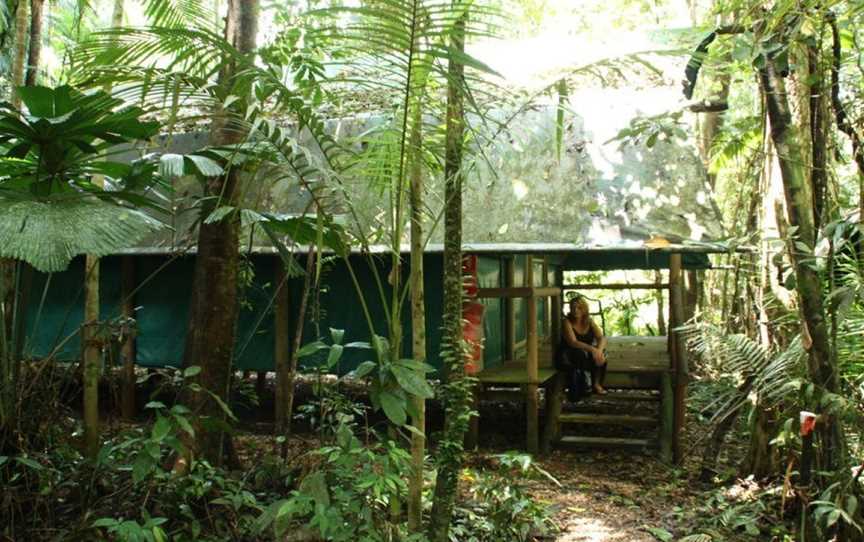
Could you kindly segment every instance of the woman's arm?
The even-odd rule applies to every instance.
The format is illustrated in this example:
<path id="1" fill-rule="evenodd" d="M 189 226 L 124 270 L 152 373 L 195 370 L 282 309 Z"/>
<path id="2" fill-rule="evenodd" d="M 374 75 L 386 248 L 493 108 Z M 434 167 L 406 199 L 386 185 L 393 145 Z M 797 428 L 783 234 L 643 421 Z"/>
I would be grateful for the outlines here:
<path id="1" fill-rule="evenodd" d="M 601 351 L 605 349 L 608 343 L 607 339 L 603 333 L 602 329 L 592 319 L 591 324 L 593 328 L 594 334 L 597 340 L 597 349 L 601 350 Z"/>
<path id="2" fill-rule="evenodd" d="M 596 349 L 593 345 L 579 341 L 576 337 L 575 333 L 569 320 L 565 319 L 562 327 L 563 337 L 566 343 L 571 347 L 580 349 L 588 352 L 594 354 Z"/>

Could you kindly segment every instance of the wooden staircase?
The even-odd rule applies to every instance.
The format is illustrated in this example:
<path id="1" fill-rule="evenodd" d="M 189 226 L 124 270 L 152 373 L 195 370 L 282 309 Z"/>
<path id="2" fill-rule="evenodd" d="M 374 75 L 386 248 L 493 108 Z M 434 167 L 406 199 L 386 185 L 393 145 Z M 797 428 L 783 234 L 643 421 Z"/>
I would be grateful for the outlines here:
<path id="1" fill-rule="evenodd" d="M 625 337 L 609 337 L 607 349 L 607 371 L 606 386 L 608 393 L 604 395 L 593 395 L 574 404 L 565 403 L 564 375 L 557 375 L 547 388 L 546 406 L 547 410 L 542 446 L 545 452 L 555 445 L 600 448 L 618 448 L 656 450 L 665 458 L 671 455 L 673 405 L 671 378 L 672 365 L 668 349 L 667 337 Z"/>

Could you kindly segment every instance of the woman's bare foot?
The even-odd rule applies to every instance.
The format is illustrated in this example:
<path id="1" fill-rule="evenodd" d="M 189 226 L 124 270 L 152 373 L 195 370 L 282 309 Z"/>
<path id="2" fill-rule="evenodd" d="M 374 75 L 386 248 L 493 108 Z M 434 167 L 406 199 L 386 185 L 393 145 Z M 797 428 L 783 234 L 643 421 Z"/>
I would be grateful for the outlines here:
<path id="1" fill-rule="evenodd" d="M 597 384 L 593 386 L 593 388 L 594 392 L 599 395 L 603 395 L 607 393 L 607 392 L 603 387 L 598 384 Z"/>

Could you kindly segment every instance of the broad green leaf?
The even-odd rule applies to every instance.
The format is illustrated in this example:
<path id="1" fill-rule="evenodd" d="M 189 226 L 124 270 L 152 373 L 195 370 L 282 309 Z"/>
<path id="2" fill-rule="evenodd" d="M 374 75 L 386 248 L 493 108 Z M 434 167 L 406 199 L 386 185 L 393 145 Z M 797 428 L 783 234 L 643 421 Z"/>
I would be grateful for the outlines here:
<path id="1" fill-rule="evenodd" d="M 397 396 L 389 392 L 383 392 L 379 395 L 378 399 L 385 414 L 390 421 L 396 425 L 401 426 L 405 424 L 407 420 L 405 399 Z"/>
<path id="2" fill-rule="evenodd" d="M 333 344 L 330 348 L 327 360 L 327 367 L 330 368 L 334 367 L 338 363 L 341 357 L 345 347 L 340 344 Z"/>
<path id="3" fill-rule="evenodd" d="M 298 352 L 298 357 L 301 358 L 314 354 L 321 350 L 329 348 L 326 344 L 320 341 L 315 341 L 302 346 Z"/>
<path id="4" fill-rule="evenodd" d="M 197 375 L 201 373 L 201 369 L 202 370 L 200 366 L 195 365 L 193 366 L 187 367 L 184 371 L 184 378 L 189 378 Z"/>
<path id="5" fill-rule="evenodd" d="M 420 372 L 409 369 L 393 363 L 391 370 L 402 389 L 411 394 L 424 398 L 430 398 L 434 396 L 432 389 Z"/>
<path id="6" fill-rule="evenodd" d="M 35 470 L 42 470 L 45 468 L 41 464 L 29 458 L 21 456 L 14 457 L 15 461 L 23 465 Z"/>
<path id="7" fill-rule="evenodd" d="M 353 375 L 357 378 L 363 378 L 372 372 L 377 366 L 376 362 L 370 361 L 364 361 L 354 370 Z"/>
<path id="8" fill-rule="evenodd" d="M 192 162 L 200 175 L 207 177 L 216 177 L 224 174 L 224 170 L 216 161 L 204 156 L 192 154 L 186 156 L 187 159 Z"/>
<path id="9" fill-rule="evenodd" d="M 162 441 L 169 433 L 171 429 L 170 422 L 167 418 L 160 416 L 155 423 L 152 429 L 151 438 L 157 441 Z"/>

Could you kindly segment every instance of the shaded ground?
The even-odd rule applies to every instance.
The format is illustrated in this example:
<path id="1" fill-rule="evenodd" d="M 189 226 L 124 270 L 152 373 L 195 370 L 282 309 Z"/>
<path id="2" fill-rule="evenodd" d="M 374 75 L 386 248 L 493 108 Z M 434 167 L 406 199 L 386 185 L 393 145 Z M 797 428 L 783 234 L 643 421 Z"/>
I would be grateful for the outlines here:
<path id="1" fill-rule="evenodd" d="M 673 472 L 653 458 L 639 453 L 590 451 L 572 451 L 558 450 L 540 464 L 560 482 L 562 487 L 557 489 L 552 483 L 537 483 L 532 489 L 532 495 L 548 501 L 555 510 L 555 519 L 561 530 L 558 540 L 562 542 L 651 541 L 656 538 L 645 530 L 650 527 L 671 530 L 673 526 L 667 524 L 670 511 L 684 503 L 688 496 L 675 481 Z"/>

